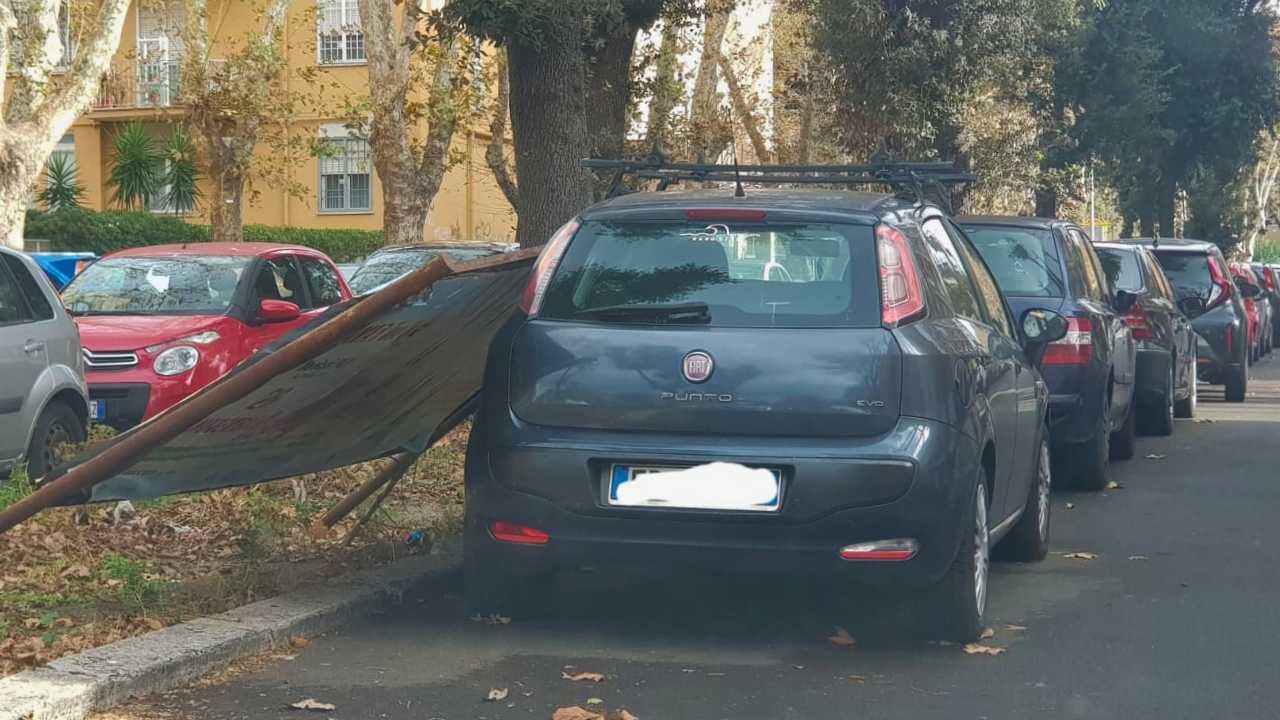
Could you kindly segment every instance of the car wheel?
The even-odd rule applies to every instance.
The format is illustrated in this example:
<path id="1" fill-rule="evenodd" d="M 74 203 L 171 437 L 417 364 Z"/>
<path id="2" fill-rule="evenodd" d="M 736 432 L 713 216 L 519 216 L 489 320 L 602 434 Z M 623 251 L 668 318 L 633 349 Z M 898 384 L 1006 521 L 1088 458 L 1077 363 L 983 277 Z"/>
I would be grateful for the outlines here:
<path id="1" fill-rule="evenodd" d="M 1042 432 L 1037 462 L 1027 500 L 1021 518 L 997 548 L 1001 558 L 1021 562 L 1037 562 L 1043 560 L 1048 553 L 1050 528 L 1052 471 L 1047 427 Z"/>
<path id="2" fill-rule="evenodd" d="M 42 478 L 52 469 L 65 459 L 67 445 L 85 442 L 86 432 L 84 421 L 65 403 L 54 401 L 47 406 L 37 421 L 27 453 L 28 473 L 32 479 Z"/>
<path id="3" fill-rule="evenodd" d="M 1188 396 L 1184 399 L 1176 401 L 1174 409 L 1175 417 L 1185 419 L 1194 418 L 1198 402 L 1198 378 L 1195 374 L 1196 360 L 1194 357 L 1192 361 L 1193 374 L 1190 380 L 1190 385 Z"/>
<path id="4" fill-rule="evenodd" d="M 1244 402 L 1246 397 L 1249 377 L 1248 369 L 1246 365 L 1242 364 L 1238 368 L 1227 370 L 1225 380 L 1225 397 L 1226 401 L 1234 403 Z"/>
<path id="5" fill-rule="evenodd" d="M 987 497 L 985 483 L 978 481 L 973 501 L 965 513 L 961 542 L 956 558 L 938 585 L 930 589 L 921 600 L 919 617 L 928 627 L 935 639 L 959 642 L 968 642 L 978 639 L 985 626 L 985 615 L 990 569 L 990 536 L 987 524 Z"/>
<path id="6" fill-rule="evenodd" d="M 1136 454 L 1136 423 L 1137 409 L 1135 399 L 1131 403 L 1122 427 L 1116 432 L 1111 440 L 1110 453 L 1110 458 L 1114 460 L 1129 460 Z"/>
<path id="7" fill-rule="evenodd" d="M 1158 401 L 1143 408 L 1142 426 L 1145 434 L 1160 436 L 1167 436 L 1172 435 L 1174 430 L 1175 402 L 1175 377 L 1176 359 L 1171 359 L 1171 363 L 1166 387 L 1162 396 Z"/>
<path id="8" fill-rule="evenodd" d="M 1095 433 L 1092 439 L 1077 447 L 1073 447 L 1068 457 L 1073 459 L 1075 464 L 1075 486 L 1087 490 L 1100 490 L 1105 487 L 1107 480 L 1107 471 L 1111 452 L 1110 448 L 1111 436 L 1108 425 L 1110 402 L 1107 398 L 1097 420 Z"/>

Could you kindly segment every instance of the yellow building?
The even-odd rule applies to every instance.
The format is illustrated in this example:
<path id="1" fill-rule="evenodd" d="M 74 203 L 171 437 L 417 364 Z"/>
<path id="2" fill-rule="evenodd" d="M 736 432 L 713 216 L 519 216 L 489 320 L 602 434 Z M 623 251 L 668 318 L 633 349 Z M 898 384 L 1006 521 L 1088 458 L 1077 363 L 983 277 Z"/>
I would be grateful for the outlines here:
<path id="1" fill-rule="evenodd" d="M 331 138 L 324 158 L 305 154 L 289 162 L 293 191 L 278 186 L 286 183 L 252 182 L 246 190 L 245 223 L 298 227 L 380 229 L 382 225 L 381 186 L 369 155 L 367 142 L 346 128 L 342 114 L 346 101 L 367 95 L 368 80 L 363 33 L 356 0 L 298 0 L 292 3 L 284 35 L 291 83 L 311 94 L 310 109 L 293 116 L 286 129 L 292 135 Z M 120 45 L 93 107 L 76 121 L 55 152 L 74 156 L 79 182 L 85 189 L 84 206 L 96 210 L 110 207 L 111 138 L 126 122 L 141 121 L 159 140 L 167 136 L 170 125 L 184 115 L 180 82 L 184 43 L 182 37 L 185 3 L 181 0 L 133 0 Z M 490 137 L 480 129 L 459 127 L 452 155 L 460 161 L 449 171 L 428 218 L 425 240 L 504 241 L 514 239 L 515 215 L 487 168 L 483 154 Z M 263 2 L 251 0 L 210 0 L 211 57 L 215 59 L 260 26 Z M 256 151 L 266 161 L 284 163 L 260 142 Z M 198 206 L 190 220 L 207 223 L 205 210 Z M 295 79 L 303 69 L 314 69 L 313 80 Z M 149 209 L 164 212 L 158 199 Z"/>

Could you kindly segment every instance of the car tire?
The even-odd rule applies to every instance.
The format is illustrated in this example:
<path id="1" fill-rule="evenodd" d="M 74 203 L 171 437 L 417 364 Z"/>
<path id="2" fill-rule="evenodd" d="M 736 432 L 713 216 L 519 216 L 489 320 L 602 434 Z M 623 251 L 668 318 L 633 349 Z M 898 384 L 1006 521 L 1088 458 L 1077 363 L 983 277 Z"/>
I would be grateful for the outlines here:
<path id="1" fill-rule="evenodd" d="M 997 547 L 998 555 L 1001 559 L 1023 562 L 1039 562 L 1047 556 L 1049 546 L 1051 509 L 1050 494 L 1052 487 L 1052 467 L 1047 427 L 1041 433 L 1040 447 L 1027 500 L 1021 517 L 1010 532 Z"/>
<path id="2" fill-rule="evenodd" d="M 1244 402 L 1246 397 L 1249 377 L 1248 368 L 1243 364 L 1235 369 L 1228 369 L 1225 374 L 1225 400 L 1228 402 L 1237 403 Z"/>
<path id="3" fill-rule="evenodd" d="M 1092 439 L 1078 446 L 1072 446 L 1067 456 L 1074 464 L 1074 486 L 1084 490 L 1102 490 L 1108 481 L 1108 467 L 1111 454 L 1110 446 L 1111 436 L 1108 426 L 1110 403 L 1107 399 L 1097 420 L 1095 433 Z"/>
<path id="4" fill-rule="evenodd" d="M 920 598 L 918 617 L 930 632 L 932 639 L 959 642 L 971 642 L 979 638 L 985 626 L 985 613 L 990 572 L 990 537 L 987 522 L 986 484 L 980 480 L 962 520 L 962 537 L 956 557 L 940 582 Z"/>
<path id="5" fill-rule="evenodd" d="M 1129 460 L 1136 454 L 1136 418 L 1137 417 L 1136 396 L 1132 401 L 1123 424 L 1111 439 L 1110 448 L 1110 459 L 1115 460 Z"/>
<path id="6" fill-rule="evenodd" d="M 1198 378 L 1194 373 L 1190 380 L 1190 385 L 1188 396 L 1184 399 L 1176 401 L 1174 408 L 1175 418 L 1188 419 L 1195 417 L 1196 410 L 1198 403 Z M 1195 361 L 1193 358 L 1193 374 L 1195 371 Z"/>
<path id="7" fill-rule="evenodd" d="M 29 477 L 33 479 L 42 478 L 63 459 L 60 447 L 69 443 L 83 443 L 86 438 L 86 430 L 85 421 L 68 405 L 59 401 L 53 401 L 48 404 L 38 419 L 33 432 L 26 456 Z"/>
<path id="8" fill-rule="evenodd" d="M 1142 420 L 1142 427 L 1144 434 L 1156 436 L 1169 436 L 1173 434 L 1174 428 L 1175 406 L 1175 377 L 1176 359 L 1171 359 L 1171 363 L 1166 388 L 1161 397 L 1155 402 L 1143 407 Z"/>

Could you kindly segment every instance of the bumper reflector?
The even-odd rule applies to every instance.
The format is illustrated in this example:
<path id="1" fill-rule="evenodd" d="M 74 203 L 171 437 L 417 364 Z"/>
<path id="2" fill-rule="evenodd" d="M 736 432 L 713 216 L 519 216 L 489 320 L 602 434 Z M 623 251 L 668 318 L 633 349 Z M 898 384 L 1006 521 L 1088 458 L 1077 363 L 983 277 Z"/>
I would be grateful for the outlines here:
<path id="1" fill-rule="evenodd" d="M 513 544 L 534 545 L 546 545 L 550 539 L 549 534 L 541 530 L 511 523 L 498 521 L 490 522 L 489 528 L 492 535 L 496 540 Z"/>
<path id="2" fill-rule="evenodd" d="M 903 538 L 870 542 L 846 546 L 839 551 L 839 555 L 842 559 L 852 561 L 903 561 L 911 559 L 917 553 L 918 545 L 914 539 Z"/>

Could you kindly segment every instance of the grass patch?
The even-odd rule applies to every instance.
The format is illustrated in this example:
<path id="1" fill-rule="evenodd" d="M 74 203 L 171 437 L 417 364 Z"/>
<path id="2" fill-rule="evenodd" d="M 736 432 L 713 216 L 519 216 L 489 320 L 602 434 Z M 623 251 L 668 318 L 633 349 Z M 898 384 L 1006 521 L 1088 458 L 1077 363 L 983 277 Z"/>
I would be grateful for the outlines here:
<path id="1" fill-rule="evenodd" d="M 146 576 L 146 563 L 117 554 L 111 554 L 102 559 L 99 570 L 101 575 L 114 589 L 115 600 L 127 608 L 143 612 L 160 597 L 166 584 Z"/>
<path id="2" fill-rule="evenodd" d="M 34 492 L 34 484 L 29 477 L 26 465 L 21 465 L 14 468 L 9 479 L 0 485 L 0 510 L 6 509 Z"/>
<path id="3" fill-rule="evenodd" d="M 25 609 L 41 609 L 62 606 L 72 602 L 70 598 L 60 593 L 25 591 L 0 591 L 0 606 Z"/>

